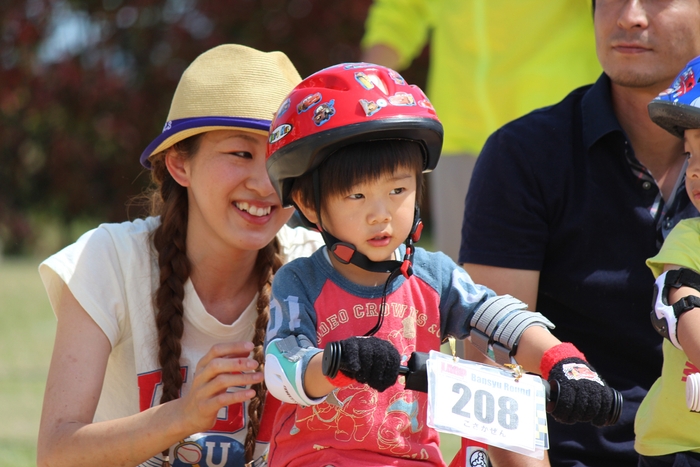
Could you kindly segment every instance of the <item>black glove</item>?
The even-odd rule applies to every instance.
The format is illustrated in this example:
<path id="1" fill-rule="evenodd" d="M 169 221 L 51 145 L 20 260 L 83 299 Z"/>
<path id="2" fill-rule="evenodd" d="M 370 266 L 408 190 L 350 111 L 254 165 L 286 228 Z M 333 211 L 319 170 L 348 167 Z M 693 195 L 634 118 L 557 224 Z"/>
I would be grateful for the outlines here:
<path id="1" fill-rule="evenodd" d="M 554 364 L 550 371 L 548 381 L 553 388 L 557 382 L 559 387 L 558 400 L 551 414 L 557 421 L 567 424 L 572 424 L 578 422 L 589 422 L 598 427 L 607 425 L 616 395 L 615 391 L 602 380 L 594 369 L 583 359 L 576 357 L 567 357 Z"/>
<path id="2" fill-rule="evenodd" d="M 381 392 L 394 385 L 398 377 L 401 357 L 395 347 L 388 341 L 375 337 L 352 337 L 338 342 L 341 348 L 340 371 L 345 375 L 369 386 Z"/>

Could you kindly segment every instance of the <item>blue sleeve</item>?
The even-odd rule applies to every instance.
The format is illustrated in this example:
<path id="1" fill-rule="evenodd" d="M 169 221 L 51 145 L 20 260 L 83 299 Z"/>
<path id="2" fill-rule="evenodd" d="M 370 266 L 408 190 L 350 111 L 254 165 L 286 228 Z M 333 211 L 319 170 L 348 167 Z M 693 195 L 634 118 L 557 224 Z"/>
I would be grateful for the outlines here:
<path id="1" fill-rule="evenodd" d="M 270 393 L 283 402 L 307 406 L 322 403 L 325 397 L 315 399 L 310 397 L 305 390 L 305 375 L 310 359 L 322 351 L 317 348 L 316 319 L 313 305 L 324 280 L 322 274 L 314 274 L 314 255 L 310 258 L 300 258 L 289 263 L 278 270 L 273 280 L 270 308 L 270 318 L 266 334 L 265 355 L 265 379 Z"/>
<path id="2" fill-rule="evenodd" d="M 276 339 L 283 339 L 290 335 L 304 335 L 313 345 L 317 345 L 316 324 L 316 315 L 313 307 L 313 303 L 318 295 L 313 289 L 313 284 L 309 284 L 308 275 L 305 282 L 304 277 L 304 272 L 311 263 L 310 258 L 300 258 L 285 265 L 277 271 L 272 284 L 272 294 L 270 308 L 270 317 L 266 337 L 266 342 Z"/>
<path id="3" fill-rule="evenodd" d="M 318 294 L 315 281 L 309 281 L 309 273 L 304 273 L 313 267 L 311 258 L 299 258 L 281 267 L 275 275 L 272 286 L 272 295 L 270 303 L 270 317 L 266 334 L 266 348 L 271 341 L 277 339 L 284 339 L 289 336 L 304 337 L 302 341 L 311 346 L 317 346 L 316 316 L 313 306 L 314 301 Z M 304 367 L 312 355 L 302 360 Z"/>
<path id="4" fill-rule="evenodd" d="M 459 339 L 465 339 L 469 333 L 469 323 L 474 312 L 487 300 L 496 295 L 494 291 L 484 286 L 475 283 L 465 270 L 441 252 L 432 253 L 418 248 L 414 258 L 414 271 L 440 295 L 439 309 L 440 313 L 440 328 L 442 337 L 452 336 Z"/>
<path id="5" fill-rule="evenodd" d="M 546 192 L 541 172 L 533 167 L 532 159 L 535 155 L 531 149 L 523 148 L 520 140 L 506 127 L 491 135 L 477 160 L 466 199 L 464 212 L 459 262 L 481 264 L 499 267 L 529 270 L 541 270 L 547 245 L 549 241 L 549 228 L 547 218 L 547 205 L 542 193 Z M 540 153 L 550 148 L 541 148 Z"/>

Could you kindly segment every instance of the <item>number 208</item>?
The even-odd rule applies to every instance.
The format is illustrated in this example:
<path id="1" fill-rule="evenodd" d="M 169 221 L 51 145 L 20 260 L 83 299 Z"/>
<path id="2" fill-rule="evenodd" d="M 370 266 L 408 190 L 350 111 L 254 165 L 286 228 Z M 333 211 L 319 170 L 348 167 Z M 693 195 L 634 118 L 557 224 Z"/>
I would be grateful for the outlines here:
<path id="1" fill-rule="evenodd" d="M 483 390 L 476 390 L 474 393 L 474 417 L 480 422 L 487 424 L 493 423 L 496 415 L 494 397 L 490 392 Z M 498 397 L 498 424 L 505 429 L 514 430 L 518 428 L 518 414 L 517 416 L 518 405 L 515 399 L 505 396 Z M 460 383 L 455 383 L 452 388 L 452 392 L 462 394 L 452 408 L 452 412 L 457 415 L 467 418 L 471 418 L 471 414 L 464 409 L 472 397 L 472 392 L 468 386 Z"/>

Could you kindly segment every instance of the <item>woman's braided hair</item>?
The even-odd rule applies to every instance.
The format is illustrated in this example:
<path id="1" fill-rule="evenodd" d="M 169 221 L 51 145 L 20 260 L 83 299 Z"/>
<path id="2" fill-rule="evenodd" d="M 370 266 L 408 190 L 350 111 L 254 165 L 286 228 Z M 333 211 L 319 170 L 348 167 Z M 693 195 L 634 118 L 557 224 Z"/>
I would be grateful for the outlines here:
<path id="1" fill-rule="evenodd" d="M 187 190 L 176 182 L 169 173 L 165 164 L 165 151 L 151 157 L 153 189 L 149 195 L 151 215 L 160 216 L 161 222 L 153 233 L 153 244 L 158 256 L 159 284 L 154 299 L 156 311 L 156 325 L 158 333 L 158 357 L 162 370 L 162 395 L 160 403 L 165 403 L 178 398 L 183 384 L 183 375 L 180 369 L 181 344 L 184 328 L 184 286 L 191 273 L 191 264 L 187 256 L 186 243 L 188 216 L 188 205 Z M 257 317 L 255 327 L 253 358 L 259 363 L 258 371 L 263 371 L 264 359 L 263 343 L 269 318 L 269 304 L 272 277 L 282 264 L 280 243 L 275 237 L 268 245 L 259 251 L 253 272 L 258 278 Z M 262 382 L 252 386 L 257 395 L 249 402 L 248 415 L 248 429 L 245 441 L 245 458 L 247 463 L 253 459 L 266 392 L 266 385 Z M 198 150 L 201 134 L 176 143 L 173 147 L 182 157 L 189 158 Z M 168 450 L 162 452 L 165 458 L 163 467 L 169 466 Z"/>

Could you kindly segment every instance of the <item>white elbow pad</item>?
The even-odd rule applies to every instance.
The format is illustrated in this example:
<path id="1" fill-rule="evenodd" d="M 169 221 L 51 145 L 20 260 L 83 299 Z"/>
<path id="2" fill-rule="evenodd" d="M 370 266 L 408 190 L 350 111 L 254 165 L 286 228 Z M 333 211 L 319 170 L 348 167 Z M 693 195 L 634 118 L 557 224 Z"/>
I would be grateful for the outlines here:
<path id="1" fill-rule="evenodd" d="M 669 288 L 690 287 L 700 291 L 700 275 L 689 269 L 682 268 L 677 270 L 670 270 L 663 273 L 656 279 L 654 287 L 654 301 L 651 316 L 652 325 L 657 332 L 672 343 L 678 350 L 683 350 L 678 340 L 677 333 L 677 324 L 681 314 L 700 306 L 700 297 L 692 295 L 683 297 L 671 306 L 668 301 Z"/>
<path id="2" fill-rule="evenodd" d="M 267 387 L 274 397 L 283 402 L 306 406 L 319 404 L 324 401 L 325 397 L 317 399 L 308 398 L 303 388 L 303 379 L 305 367 L 302 363 L 304 355 L 311 353 L 315 355 L 322 350 L 312 347 L 302 347 L 295 336 L 289 336 L 284 339 L 276 339 L 267 344 L 264 374 Z"/>

